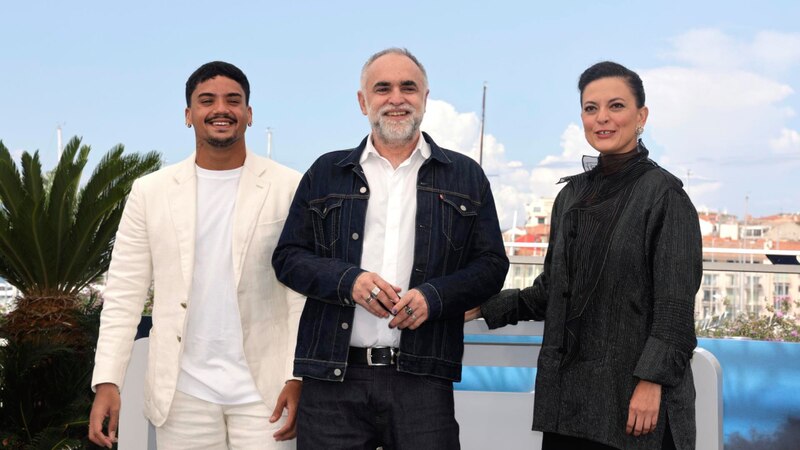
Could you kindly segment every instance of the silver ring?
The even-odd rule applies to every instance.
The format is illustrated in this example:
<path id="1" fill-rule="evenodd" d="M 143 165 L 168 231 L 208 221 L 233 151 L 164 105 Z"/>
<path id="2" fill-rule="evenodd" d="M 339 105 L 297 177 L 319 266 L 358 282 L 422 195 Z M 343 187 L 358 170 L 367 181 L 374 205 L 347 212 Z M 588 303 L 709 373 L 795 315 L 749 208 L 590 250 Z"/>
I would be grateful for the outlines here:
<path id="1" fill-rule="evenodd" d="M 404 308 L 405 313 L 410 316 L 411 316 L 414 314 L 414 310 L 409 306 L 407 304 Z"/>
<path id="2" fill-rule="evenodd" d="M 373 299 L 374 298 L 370 295 L 371 296 L 366 297 L 364 300 L 366 304 L 370 304 Z"/>
<path id="3" fill-rule="evenodd" d="M 412 313 L 411 316 L 412 319 L 415 320 L 417 319 L 417 316 L 416 315 Z"/>
<path id="4" fill-rule="evenodd" d="M 375 286 L 370 293 L 370 296 L 373 298 L 377 298 L 377 296 L 381 291 L 381 289 L 377 286 Z"/>

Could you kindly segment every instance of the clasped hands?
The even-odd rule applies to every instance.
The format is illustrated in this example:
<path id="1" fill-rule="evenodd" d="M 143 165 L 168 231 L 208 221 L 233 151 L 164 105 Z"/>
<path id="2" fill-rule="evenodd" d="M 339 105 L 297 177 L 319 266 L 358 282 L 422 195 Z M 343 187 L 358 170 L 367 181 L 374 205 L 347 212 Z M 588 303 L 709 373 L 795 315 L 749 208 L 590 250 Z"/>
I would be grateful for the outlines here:
<path id="1" fill-rule="evenodd" d="M 372 272 L 364 272 L 357 277 L 352 289 L 352 297 L 355 302 L 377 317 L 386 318 L 391 314 L 394 318 L 389 323 L 390 328 L 409 329 L 414 330 L 424 323 L 428 317 L 428 304 L 423 294 L 418 289 L 411 289 L 401 297 L 399 293 L 403 290 L 398 286 L 393 285 L 387 282 L 376 273 Z"/>

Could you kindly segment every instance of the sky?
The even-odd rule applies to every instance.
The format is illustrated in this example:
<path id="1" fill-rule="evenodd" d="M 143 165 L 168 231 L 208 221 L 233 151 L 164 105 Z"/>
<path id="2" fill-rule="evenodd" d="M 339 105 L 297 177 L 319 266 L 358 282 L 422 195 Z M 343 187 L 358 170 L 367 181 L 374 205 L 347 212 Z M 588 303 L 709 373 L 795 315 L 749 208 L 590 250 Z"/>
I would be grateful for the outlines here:
<path id="1" fill-rule="evenodd" d="M 582 135 L 577 79 L 583 70 L 597 61 L 614 60 L 638 72 L 643 77 L 650 113 L 643 138 L 654 160 L 680 178 L 698 209 L 759 216 L 800 211 L 800 116 L 800 1 L 683 1 L 658 2 L 414 1 L 387 3 L 356 1 L 239 2 L 233 1 L 44 2 L 34 0 L 3 5 L 0 59 L 0 141 L 16 155 L 39 150 L 45 168 L 54 166 L 57 158 L 56 130 L 60 125 L 66 138 L 79 135 L 93 149 L 90 167 L 111 147 L 122 142 L 127 151 L 159 151 L 170 164 L 191 155 L 195 135 L 184 126 L 185 80 L 199 65 L 212 60 L 225 60 L 239 66 L 249 77 L 254 121 L 246 137 L 249 149 L 266 155 L 267 127 L 273 130 L 273 159 L 302 172 L 323 152 L 354 147 L 370 131 L 356 99 L 361 66 L 372 53 L 390 46 L 407 47 L 427 68 L 430 92 L 423 128 L 439 145 L 477 157 L 483 84 L 487 89 L 483 163 L 492 184 L 502 227 L 511 227 L 515 211 L 522 225 L 525 204 L 537 198 L 556 196 L 559 177 L 580 172 L 582 154 L 596 155 Z"/>

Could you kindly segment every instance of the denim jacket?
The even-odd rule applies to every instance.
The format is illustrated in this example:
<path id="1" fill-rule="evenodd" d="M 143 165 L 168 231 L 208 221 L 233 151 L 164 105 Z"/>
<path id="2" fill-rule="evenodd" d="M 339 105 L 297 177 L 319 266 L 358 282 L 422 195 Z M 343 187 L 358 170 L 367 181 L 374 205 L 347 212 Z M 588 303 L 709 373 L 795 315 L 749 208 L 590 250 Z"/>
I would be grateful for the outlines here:
<path id="1" fill-rule="evenodd" d="M 402 330 L 397 366 L 403 372 L 434 376 L 456 381 L 461 379 L 464 311 L 479 305 L 502 288 L 509 263 L 505 253 L 490 185 L 480 166 L 466 156 L 438 147 L 426 133 L 423 138 L 431 145 L 431 155 L 419 170 L 417 180 L 417 203 L 413 266 L 409 287 L 420 290 L 428 303 L 429 317 L 417 330 Z M 371 191 L 358 160 L 367 143 L 365 138 L 357 148 L 325 154 L 314 163 L 301 180 L 272 261 L 278 279 L 290 288 L 308 297 L 300 322 L 294 369 L 294 376 L 341 381 L 345 376 L 351 331 L 356 304 L 351 297 L 354 281 L 365 270 L 360 268 L 367 206 Z"/>

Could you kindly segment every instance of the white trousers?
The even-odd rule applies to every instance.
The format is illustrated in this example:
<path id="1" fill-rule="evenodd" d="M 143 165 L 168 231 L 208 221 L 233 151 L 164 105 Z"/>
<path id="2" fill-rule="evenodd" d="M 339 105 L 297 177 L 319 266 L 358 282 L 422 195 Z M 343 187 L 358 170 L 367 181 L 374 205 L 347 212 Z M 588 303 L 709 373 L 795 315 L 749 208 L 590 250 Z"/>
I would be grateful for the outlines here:
<path id="1" fill-rule="evenodd" d="M 272 411 L 262 402 L 257 402 L 240 405 L 222 405 L 213 403 L 176 391 L 167 420 L 162 426 L 156 428 L 157 450 L 252 450 L 259 449 L 290 450 L 296 448 L 296 440 L 277 442 L 272 435 L 285 424 L 286 415 L 273 424 L 268 421 Z"/>

